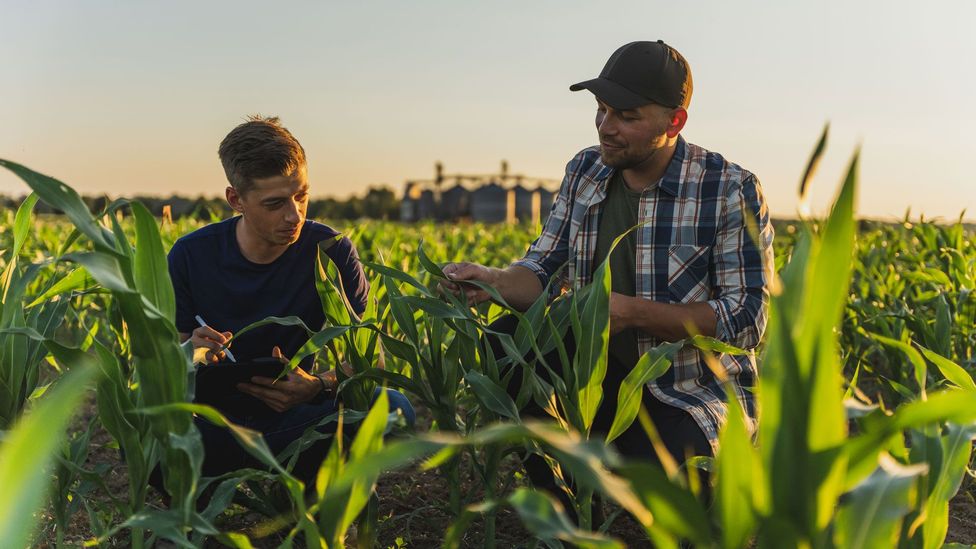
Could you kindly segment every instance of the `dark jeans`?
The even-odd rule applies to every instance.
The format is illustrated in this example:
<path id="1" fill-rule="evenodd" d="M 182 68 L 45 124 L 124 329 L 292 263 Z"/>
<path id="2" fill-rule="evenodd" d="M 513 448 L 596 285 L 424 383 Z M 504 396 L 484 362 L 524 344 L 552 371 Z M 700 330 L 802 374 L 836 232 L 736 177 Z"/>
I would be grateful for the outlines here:
<path id="1" fill-rule="evenodd" d="M 271 452 L 277 455 L 302 436 L 307 429 L 338 411 L 338 403 L 334 400 L 327 400 L 320 404 L 301 404 L 281 413 L 263 413 L 250 416 L 242 414 L 224 414 L 230 422 L 261 432 Z M 194 422 L 201 435 L 205 453 L 202 469 L 202 476 L 215 476 L 231 471 L 244 468 L 255 468 L 262 469 L 266 466 L 249 454 L 225 428 L 217 426 L 200 417 L 195 417 Z M 332 441 L 332 436 L 313 442 L 299 454 L 292 473 L 308 485 L 314 480 L 321 462 L 326 456 Z M 405 395 L 392 389 L 386 389 L 390 410 L 400 410 L 409 425 L 413 425 L 416 418 L 415 410 Z M 150 476 L 150 484 L 162 491 L 162 475 L 158 466 Z M 337 421 L 329 421 L 315 428 L 321 433 L 332 434 L 336 431 Z M 344 425 L 344 433 L 349 436 L 355 433 L 356 424 Z M 381 388 L 377 388 L 373 398 L 378 398 Z"/>
<path id="2" fill-rule="evenodd" d="M 647 410 L 667 450 L 679 464 L 684 462 L 689 455 L 712 456 L 711 446 L 701 429 L 688 412 L 660 402 L 645 385 L 643 389 L 642 404 Z M 634 365 L 623 364 L 610 356 L 603 386 L 604 396 L 595 418 L 591 438 L 602 438 L 609 431 L 616 413 L 617 399 L 620 385 Z M 636 420 L 627 430 L 612 442 L 616 450 L 625 457 L 659 462 L 650 440 L 640 422 Z M 559 495 L 551 470 L 540 456 L 530 454 L 525 461 L 526 471 L 536 486 L 548 489 Z M 514 335 L 518 324 L 517 318 L 510 315 L 499 319 L 490 326 L 495 331 Z M 521 412 L 523 416 L 543 418 L 550 418 L 534 401 L 530 401 Z M 543 358 L 558 374 L 561 370 L 561 361 L 557 350 L 553 350 Z M 488 340 L 496 357 L 505 357 L 506 353 L 497 337 L 489 335 Z M 521 377 L 520 371 L 514 373 L 508 387 L 508 392 L 514 398 L 518 394 Z M 573 334 L 570 329 L 564 338 L 567 355 L 571 360 L 576 350 Z M 537 365 L 536 373 L 548 382 L 550 376 L 543 366 Z"/>

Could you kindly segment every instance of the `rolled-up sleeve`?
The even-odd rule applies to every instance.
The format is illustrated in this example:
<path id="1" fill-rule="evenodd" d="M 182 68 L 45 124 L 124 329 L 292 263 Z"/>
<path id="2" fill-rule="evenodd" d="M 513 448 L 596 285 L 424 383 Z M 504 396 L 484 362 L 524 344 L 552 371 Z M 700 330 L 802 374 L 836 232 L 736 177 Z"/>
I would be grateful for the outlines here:
<path id="1" fill-rule="evenodd" d="M 715 313 L 717 319 L 716 338 L 745 349 L 753 349 L 759 344 L 767 323 L 769 299 L 769 287 L 774 275 L 773 239 L 774 233 L 760 183 L 751 175 L 739 184 L 730 185 L 723 214 L 717 231 L 710 276 L 714 282 L 712 298 L 708 303 Z"/>
<path id="2" fill-rule="evenodd" d="M 555 200 L 539 237 L 532 243 L 523 257 L 511 265 L 527 268 L 538 277 L 543 288 L 550 287 L 550 297 L 558 296 L 567 280 L 567 270 L 563 268 L 569 258 L 569 234 L 576 181 L 580 176 L 580 171 L 585 151 L 574 157 L 566 166 L 566 172 Z M 558 278 L 553 279 L 558 273 Z"/>

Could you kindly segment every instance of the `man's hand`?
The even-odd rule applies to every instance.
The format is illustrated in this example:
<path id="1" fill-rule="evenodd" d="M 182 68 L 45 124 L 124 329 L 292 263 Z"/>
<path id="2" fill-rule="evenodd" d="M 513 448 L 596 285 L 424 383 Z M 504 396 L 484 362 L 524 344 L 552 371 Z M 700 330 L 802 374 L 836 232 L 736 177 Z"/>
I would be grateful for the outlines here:
<path id="1" fill-rule="evenodd" d="M 634 328 L 664 341 L 677 341 L 691 335 L 702 335 L 715 338 L 717 319 L 714 312 L 707 302 L 700 302 L 677 304 L 662 303 L 647 299 L 611 292 L 609 304 L 610 335 L 616 334 L 625 329 Z"/>
<path id="2" fill-rule="evenodd" d="M 636 298 L 611 291 L 609 298 L 609 315 L 610 325 L 609 329 L 610 335 L 616 334 L 630 327 L 631 327 L 631 300 Z"/>
<path id="3" fill-rule="evenodd" d="M 310 374 L 300 368 L 296 368 L 278 380 L 271 378 L 256 376 L 251 378 L 251 383 L 241 383 L 236 386 L 241 392 L 256 397 L 276 412 L 284 412 L 295 406 L 309 401 L 315 398 L 323 389 L 323 382 L 317 377 Z M 276 346 L 271 355 L 280 359 L 284 363 L 288 362 Z M 331 383 L 333 389 L 335 386 L 335 379 L 333 375 Z M 331 382 L 327 379 L 323 378 L 327 385 Z"/>
<path id="4" fill-rule="evenodd" d="M 448 264 L 442 269 L 449 281 L 441 281 L 440 286 L 443 290 L 457 296 L 464 293 L 470 303 L 479 303 L 491 299 L 488 293 L 474 285 L 464 283 L 468 281 L 477 281 L 493 286 L 497 284 L 499 277 L 499 271 L 479 264 L 464 262 Z"/>
<path id="5" fill-rule="evenodd" d="M 223 350 L 233 335 L 231 332 L 219 332 L 208 326 L 202 326 L 193 330 L 188 338 L 194 349 L 201 348 L 209 349 L 206 353 L 206 360 L 209 362 L 218 362 L 225 359 L 226 354 Z"/>

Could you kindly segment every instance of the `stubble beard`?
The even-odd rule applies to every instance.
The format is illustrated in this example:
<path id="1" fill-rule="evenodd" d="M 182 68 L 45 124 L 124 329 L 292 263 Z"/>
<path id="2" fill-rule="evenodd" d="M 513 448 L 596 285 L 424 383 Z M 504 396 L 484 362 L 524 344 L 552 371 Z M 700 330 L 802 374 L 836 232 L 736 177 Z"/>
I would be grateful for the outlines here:
<path id="1" fill-rule="evenodd" d="M 650 144 L 642 150 L 636 151 L 629 147 L 614 151 L 607 151 L 603 145 L 600 145 L 600 154 L 602 162 L 609 167 L 620 170 L 632 169 L 648 162 L 656 156 L 664 147 L 663 145 Z"/>
<path id="2" fill-rule="evenodd" d="M 600 148 L 601 161 L 606 165 L 614 169 L 623 170 L 634 168 L 651 160 L 667 144 L 666 133 L 668 121 L 662 120 L 659 125 L 651 135 L 656 136 L 640 150 L 633 150 L 633 146 L 626 146 L 622 149 L 608 151 L 601 143 Z"/>
<path id="3" fill-rule="evenodd" d="M 620 170 L 624 170 L 636 167 L 653 156 L 655 151 L 647 151 L 647 154 L 642 155 L 632 151 L 627 148 L 617 151 L 606 151 L 601 145 L 600 150 L 600 154 L 602 162 L 609 167 Z"/>

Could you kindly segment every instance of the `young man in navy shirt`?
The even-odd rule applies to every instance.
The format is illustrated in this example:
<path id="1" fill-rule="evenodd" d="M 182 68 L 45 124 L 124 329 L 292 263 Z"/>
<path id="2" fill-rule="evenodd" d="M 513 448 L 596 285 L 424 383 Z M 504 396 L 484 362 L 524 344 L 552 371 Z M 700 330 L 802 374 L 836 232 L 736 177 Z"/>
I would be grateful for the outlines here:
<path id="1" fill-rule="evenodd" d="M 366 308 L 369 285 L 352 242 L 324 224 L 306 219 L 309 191 L 304 148 L 276 118 L 253 117 L 232 130 L 219 145 L 219 156 L 230 185 L 224 190 L 228 204 L 240 215 L 209 225 L 178 239 L 167 256 L 176 298 L 176 327 L 183 342 L 189 340 L 195 348 L 205 348 L 208 361 L 225 360 L 224 349 L 233 334 L 252 323 L 270 316 L 298 316 L 313 330 L 320 329 L 325 319 L 315 284 L 316 257 L 321 248 L 338 269 L 347 300 L 358 315 Z M 337 383 L 335 369 L 315 374 L 309 372 L 310 360 L 277 381 L 259 376 L 236 386 L 241 394 L 220 408 L 234 422 L 262 432 L 271 449 L 277 453 L 303 434 L 305 429 L 337 411 L 333 394 Z M 247 332 L 232 342 L 231 351 L 238 362 L 271 356 L 288 358 L 295 355 L 308 338 L 304 328 L 273 324 Z M 212 475 L 256 464 L 225 430 L 198 419 L 206 453 L 203 474 Z M 305 479 L 313 478 L 326 449 L 320 443 L 318 451 L 307 450 L 294 471 Z M 411 423 L 415 412 L 403 394 L 388 390 L 391 408 L 399 408 Z M 334 421 L 319 429 L 335 429 Z M 201 327 L 197 316 L 207 324 Z"/>

